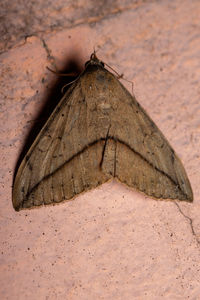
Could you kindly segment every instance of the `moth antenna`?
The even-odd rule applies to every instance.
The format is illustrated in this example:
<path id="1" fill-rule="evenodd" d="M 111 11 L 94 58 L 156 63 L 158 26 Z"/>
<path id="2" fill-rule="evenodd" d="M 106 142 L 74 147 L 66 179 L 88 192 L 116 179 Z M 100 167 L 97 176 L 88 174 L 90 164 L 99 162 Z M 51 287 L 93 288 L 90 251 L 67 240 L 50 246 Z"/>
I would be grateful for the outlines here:
<path id="1" fill-rule="evenodd" d="M 123 74 L 120 75 L 116 70 L 111 67 L 111 66 L 104 62 L 104 64 L 116 74 L 118 79 L 123 78 Z"/>
<path id="2" fill-rule="evenodd" d="M 63 73 L 60 73 L 51 69 L 48 67 L 46 67 L 48 70 L 55 74 L 59 76 L 70 77 L 78 76 L 77 75 L 77 73 L 65 73 L 67 74 Z M 63 92 L 65 87 L 75 82 L 79 79 L 83 72 L 83 70 L 76 79 L 64 85 L 61 90 L 62 93 L 65 93 Z"/>
<path id="3" fill-rule="evenodd" d="M 70 85 L 75 82 L 78 81 L 76 80 L 80 78 L 78 76 L 76 79 L 66 84 L 62 87 L 61 92 L 64 93 L 64 89 L 69 85 Z"/>
<path id="4" fill-rule="evenodd" d="M 70 85 L 78 80 L 83 73 L 85 71 L 83 70 L 76 79 L 66 84 L 62 87 L 61 92 L 63 93 L 65 86 L 66 88 L 69 84 Z"/>
<path id="5" fill-rule="evenodd" d="M 46 68 L 51 72 L 59 76 L 70 77 L 71 77 L 74 76 L 72 77 L 77 76 L 77 73 L 61 73 L 53 70 L 47 66 Z"/>
<path id="6" fill-rule="evenodd" d="M 99 50 L 98 48 L 96 51 L 95 46 L 93 46 L 93 52 L 96 56 L 96 54 Z"/>
<path id="7" fill-rule="evenodd" d="M 104 62 L 105 65 L 109 68 L 117 75 L 117 79 L 122 79 L 130 83 L 131 83 L 132 87 L 132 95 L 134 95 L 133 89 L 134 87 L 134 82 L 130 81 L 123 77 L 124 75 L 122 72 L 121 76 L 119 73 L 106 63 Z"/>

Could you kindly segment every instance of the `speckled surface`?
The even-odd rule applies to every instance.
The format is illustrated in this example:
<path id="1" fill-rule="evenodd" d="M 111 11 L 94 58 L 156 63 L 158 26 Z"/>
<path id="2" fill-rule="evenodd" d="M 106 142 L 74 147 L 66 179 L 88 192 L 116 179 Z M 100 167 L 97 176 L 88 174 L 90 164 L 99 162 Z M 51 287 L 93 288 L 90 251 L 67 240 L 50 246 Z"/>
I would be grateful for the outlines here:
<path id="1" fill-rule="evenodd" d="M 28 38 L 20 38 L 20 34 L 9 43 L 3 42 L 3 50 L 0 56 L 1 71 L 0 128 L 1 164 L 0 177 L 0 237 L 1 241 L 0 262 L 0 299 L 68 299 L 72 300 L 115 299 L 194 299 L 199 299 L 200 291 L 200 170 L 199 150 L 200 146 L 200 91 L 199 87 L 200 69 L 200 1 L 176 1 L 149 1 L 131 5 L 128 1 L 119 9 L 94 20 L 85 18 L 82 22 L 72 23 L 71 27 L 44 28 L 43 32 L 32 32 Z M 194 192 L 194 200 L 193 204 L 153 200 L 114 181 L 81 195 L 72 201 L 58 205 L 18 212 L 14 211 L 11 200 L 12 182 L 16 164 L 32 128 L 37 122 L 45 103 L 54 102 L 51 92 L 57 81 L 54 75 L 47 70 L 46 65 L 62 71 L 69 60 L 73 60 L 81 67 L 89 57 L 94 47 L 98 50 L 98 56 L 126 78 L 134 82 L 134 94 L 170 142 L 184 164 Z M 66 6 L 61 10 L 62 18 L 70 18 L 71 9 L 67 10 Z M 123 80 L 124 85 L 131 91 L 131 85 Z M 51 19 L 55 10 L 51 5 Z M 73 7 L 73 18 L 78 7 Z M 79 1 L 79 10 L 84 3 Z"/>

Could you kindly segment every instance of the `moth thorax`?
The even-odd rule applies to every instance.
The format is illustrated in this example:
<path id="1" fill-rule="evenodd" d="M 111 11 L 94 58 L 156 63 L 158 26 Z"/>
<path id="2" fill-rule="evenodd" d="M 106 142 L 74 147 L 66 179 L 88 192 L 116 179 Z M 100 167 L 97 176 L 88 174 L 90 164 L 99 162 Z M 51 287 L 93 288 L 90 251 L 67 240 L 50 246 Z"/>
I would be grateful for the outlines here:
<path id="1" fill-rule="evenodd" d="M 85 63 L 85 67 L 87 67 L 89 65 L 98 65 L 102 67 L 104 67 L 104 63 L 98 59 L 95 53 L 95 52 L 91 54 L 90 59 L 90 60 Z"/>

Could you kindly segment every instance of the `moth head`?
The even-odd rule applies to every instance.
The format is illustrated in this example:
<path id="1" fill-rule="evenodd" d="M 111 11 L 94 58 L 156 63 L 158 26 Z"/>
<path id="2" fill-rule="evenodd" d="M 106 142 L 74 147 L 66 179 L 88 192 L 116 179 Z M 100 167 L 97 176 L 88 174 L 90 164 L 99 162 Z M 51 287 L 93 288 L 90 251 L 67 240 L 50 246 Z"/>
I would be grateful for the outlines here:
<path id="1" fill-rule="evenodd" d="M 85 67 L 87 67 L 89 65 L 98 65 L 104 67 L 104 63 L 97 58 L 96 53 L 95 51 L 91 54 L 90 59 L 90 60 L 85 63 Z"/>

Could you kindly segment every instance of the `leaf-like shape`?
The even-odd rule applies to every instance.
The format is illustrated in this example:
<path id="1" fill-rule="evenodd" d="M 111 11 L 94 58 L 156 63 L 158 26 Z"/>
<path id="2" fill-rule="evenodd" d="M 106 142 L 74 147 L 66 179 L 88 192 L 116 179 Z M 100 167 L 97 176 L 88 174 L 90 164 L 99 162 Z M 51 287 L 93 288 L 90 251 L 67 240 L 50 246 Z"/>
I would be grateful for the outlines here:
<path id="1" fill-rule="evenodd" d="M 166 139 L 158 128 L 132 95 L 128 92 L 114 75 L 104 68 L 103 63 L 97 59 L 96 55 L 92 53 L 90 61 L 86 65 L 85 71 L 66 93 L 51 115 L 39 134 L 20 165 L 15 178 L 13 192 L 13 205 L 16 210 L 46 204 L 55 203 L 70 199 L 82 192 L 93 188 L 107 181 L 113 177 L 126 184 L 143 192 L 152 197 L 184 200 L 189 201 L 193 200 L 192 190 L 183 165 Z"/>

